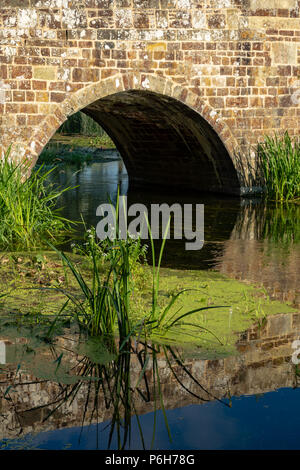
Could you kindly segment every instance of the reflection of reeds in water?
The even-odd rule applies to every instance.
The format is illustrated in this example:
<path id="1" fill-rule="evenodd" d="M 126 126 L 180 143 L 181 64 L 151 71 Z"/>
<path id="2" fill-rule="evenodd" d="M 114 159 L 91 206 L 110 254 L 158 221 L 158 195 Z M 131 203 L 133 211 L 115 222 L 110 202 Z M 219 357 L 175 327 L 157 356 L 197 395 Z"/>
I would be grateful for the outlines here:
<path id="1" fill-rule="evenodd" d="M 276 204 L 268 205 L 262 202 L 258 203 L 249 202 L 243 205 L 240 212 L 230 239 L 247 240 L 267 240 L 271 242 L 283 244 L 299 243 L 300 239 L 300 206 L 295 204 Z"/>
<path id="2" fill-rule="evenodd" d="M 153 421 L 152 438 L 149 447 L 154 448 L 157 427 L 157 412 L 161 410 L 170 441 L 172 438 L 164 405 L 163 389 L 160 376 L 161 372 L 159 362 L 163 354 L 167 365 L 176 381 L 184 391 L 202 402 L 217 400 L 227 406 L 231 406 L 226 402 L 221 400 L 212 394 L 202 386 L 198 379 L 192 375 L 178 352 L 167 346 L 160 347 L 155 344 L 141 343 L 133 345 L 127 343 L 120 353 L 117 353 L 115 344 L 105 345 L 111 354 L 116 354 L 115 359 L 103 364 L 94 362 L 91 358 L 84 356 L 78 360 L 72 371 L 78 377 L 75 383 L 67 385 L 60 385 L 60 390 L 51 402 L 38 407 L 31 408 L 22 412 L 23 416 L 38 409 L 44 408 L 46 412 L 43 422 L 47 421 L 64 406 L 71 405 L 78 395 L 84 395 L 84 405 L 82 410 L 81 431 L 79 437 L 79 442 L 85 425 L 99 424 L 99 409 L 103 410 L 103 404 L 110 413 L 110 419 L 105 428 L 110 427 L 106 443 L 100 442 L 101 437 L 97 425 L 97 447 L 105 447 L 110 448 L 114 446 L 120 450 L 130 448 L 132 433 L 132 420 L 136 419 L 141 446 L 146 450 L 147 444 L 144 438 L 144 431 L 136 408 L 142 403 L 153 403 Z M 199 389 L 199 393 L 195 392 L 195 387 Z M 58 354 L 53 349 L 56 359 Z M 189 388 L 194 384 L 193 391 Z M 189 382 L 189 386 L 184 383 Z"/>
<path id="3" fill-rule="evenodd" d="M 272 208 L 268 208 L 263 233 L 263 238 L 278 243 L 300 243 L 300 205 L 288 204 L 285 205 L 279 204 Z"/>

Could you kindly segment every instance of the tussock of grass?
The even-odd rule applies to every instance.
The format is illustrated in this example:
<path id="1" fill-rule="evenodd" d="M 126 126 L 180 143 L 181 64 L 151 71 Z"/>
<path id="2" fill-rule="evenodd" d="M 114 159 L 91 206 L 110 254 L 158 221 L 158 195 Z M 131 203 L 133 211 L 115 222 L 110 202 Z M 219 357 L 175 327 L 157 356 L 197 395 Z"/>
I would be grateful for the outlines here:
<path id="1" fill-rule="evenodd" d="M 300 201 L 300 142 L 298 138 L 292 139 L 287 132 L 281 137 L 276 136 L 272 137 L 266 137 L 263 143 L 258 144 L 258 154 L 259 162 L 262 172 L 263 179 L 268 199 L 279 201 Z"/>
<path id="2" fill-rule="evenodd" d="M 54 243 L 65 237 L 68 230 L 70 230 L 70 222 L 60 216 L 59 212 L 56 207 L 56 203 L 61 194 L 69 189 L 56 189 L 48 182 L 48 178 L 53 169 L 45 172 L 41 166 L 38 171 L 32 172 L 29 178 L 25 179 L 24 175 L 28 169 L 23 163 L 15 164 L 10 158 L 10 148 L 0 163 L 0 250 L 32 250 L 45 245 L 45 239 L 51 240 Z"/>

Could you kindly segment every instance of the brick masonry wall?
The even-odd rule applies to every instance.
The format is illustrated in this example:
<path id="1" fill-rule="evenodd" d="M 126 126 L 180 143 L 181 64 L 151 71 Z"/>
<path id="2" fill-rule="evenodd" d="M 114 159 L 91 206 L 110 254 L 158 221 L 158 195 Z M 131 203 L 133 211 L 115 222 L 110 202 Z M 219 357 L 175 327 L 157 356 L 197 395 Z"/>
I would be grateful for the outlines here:
<path id="1" fill-rule="evenodd" d="M 300 110 L 295 97 L 300 86 L 300 31 L 298 0 L 29 0 L 0 0 L 0 145 L 2 152 L 12 143 L 14 158 L 26 157 L 34 163 L 42 149 L 57 129 L 70 115 L 100 99 L 122 91 L 139 90 L 156 93 L 178 100 L 201 116 L 217 134 L 224 145 L 237 171 L 240 185 L 247 185 L 247 159 L 254 161 L 253 145 L 265 134 L 287 130 L 293 135 L 299 134 Z M 218 171 L 223 172 L 221 164 Z"/>

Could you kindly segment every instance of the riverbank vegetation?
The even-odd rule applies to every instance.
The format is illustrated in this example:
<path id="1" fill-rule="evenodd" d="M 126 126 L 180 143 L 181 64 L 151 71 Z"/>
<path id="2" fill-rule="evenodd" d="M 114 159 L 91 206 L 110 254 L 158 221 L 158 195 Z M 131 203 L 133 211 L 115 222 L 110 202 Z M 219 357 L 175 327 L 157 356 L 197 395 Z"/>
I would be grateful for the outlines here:
<path id="1" fill-rule="evenodd" d="M 34 250 L 45 245 L 45 239 L 51 240 L 56 243 L 65 238 L 71 227 L 71 222 L 61 216 L 56 206 L 58 198 L 70 188 L 58 189 L 53 187 L 49 182 L 49 176 L 53 170 L 44 171 L 42 166 L 37 171 L 33 171 L 27 180 L 24 176 L 28 171 L 28 167 L 23 163 L 15 164 L 10 158 L 10 148 L 6 154 L 3 160 L 0 161 L 0 216 L 1 220 L 0 229 L 0 250 Z"/>
<path id="2" fill-rule="evenodd" d="M 53 164 L 68 163 L 85 163 L 101 160 L 101 156 L 98 151 L 107 150 L 115 150 L 116 146 L 112 140 L 99 124 L 98 124 L 91 118 L 82 112 L 78 112 L 68 118 L 68 120 L 63 124 L 45 147 L 39 157 L 39 163 Z"/>
<path id="3" fill-rule="evenodd" d="M 117 336 L 123 345 L 135 338 L 150 338 L 161 342 L 200 345 L 205 352 L 227 354 L 233 352 L 237 332 L 244 331 L 254 320 L 263 326 L 266 315 L 294 311 L 291 307 L 269 299 L 266 292 L 230 279 L 213 272 L 168 270 L 161 268 L 165 239 L 156 263 L 154 244 L 151 238 L 152 268 L 146 262 L 146 248 L 139 239 L 133 239 L 129 236 L 125 241 L 120 239 L 99 241 L 93 228 L 86 230 L 86 236 L 82 243 L 73 246 L 73 253 L 66 254 L 57 250 L 57 242 L 64 238 L 70 227 L 70 222 L 60 216 L 56 206 L 57 200 L 66 189 L 54 189 L 47 180 L 52 170 L 44 172 L 43 167 L 33 172 L 28 179 L 23 179 L 24 167 L 11 163 L 8 151 L 0 167 L 0 212 L 3 222 L 0 229 L 0 246 L 3 253 L 1 257 L 0 292 L 6 296 L 1 298 L 3 311 L 7 313 L 14 311 L 20 318 L 38 318 L 40 323 L 45 318 L 53 317 L 49 332 L 55 331 L 62 318 L 92 336 Z M 45 244 L 49 247 L 50 239 L 52 252 L 44 252 Z"/>
<path id="4" fill-rule="evenodd" d="M 289 201 L 300 202 L 300 143 L 299 138 L 291 138 L 287 131 L 285 134 L 281 137 L 275 135 L 274 137 L 266 136 L 264 142 L 258 144 L 258 164 L 262 174 L 264 184 L 266 191 L 266 195 L 268 199 L 278 201 Z"/>
<path id="5" fill-rule="evenodd" d="M 50 143 L 46 145 L 39 157 L 38 162 L 39 164 L 44 163 L 48 165 L 90 163 L 98 161 L 109 161 L 109 155 L 104 156 L 103 151 L 115 150 L 115 146 L 111 139 L 107 135 L 96 137 L 89 137 L 78 135 L 68 135 L 63 136 L 56 134 L 52 139 Z M 114 161 L 116 158 L 114 155 Z"/>
<path id="6" fill-rule="evenodd" d="M 263 328 L 267 315 L 294 312 L 292 307 L 277 301 L 271 301 L 265 291 L 235 280 L 230 279 L 220 273 L 194 270 L 184 271 L 165 268 L 154 269 L 144 262 L 144 254 L 138 250 L 138 242 L 133 250 L 133 242 L 115 241 L 108 250 L 107 245 L 99 249 L 92 232 L 88 232 L 84 247 L 86 254 L 71 253 L 65 254 L 53 251 L 34 253 L 4 253 L 0 259 L 0 291 L 8 295 L 2 298 L 2 317 L 6 328 L 21 328 L 24 323 L 29 324 L 32 330 L 42 328 L 49 341 L 65 327 L 72 328 L 93 337 L 116 337 L 124 347 L 127 342 L 151 339 L 159 343 L 181 345 L 187 348 L 200 347 L 199 354 L 208 357 L 222 356 L 234 353 L 238 333 L 244 331 L 255 322 Z M 107 253 L 106 257 L 100 256 L 101 252 Z"/>
<path id="7" fill-rule="evenodd" d="M 102 127 L 95 121 L 83 112 L 79 111 L 68 118 L 61 126 L 57 131 L 57 135 L 71 134 L 75 134 L 85 136 L 97 136 L 101 137 L 107 135 Z"/>

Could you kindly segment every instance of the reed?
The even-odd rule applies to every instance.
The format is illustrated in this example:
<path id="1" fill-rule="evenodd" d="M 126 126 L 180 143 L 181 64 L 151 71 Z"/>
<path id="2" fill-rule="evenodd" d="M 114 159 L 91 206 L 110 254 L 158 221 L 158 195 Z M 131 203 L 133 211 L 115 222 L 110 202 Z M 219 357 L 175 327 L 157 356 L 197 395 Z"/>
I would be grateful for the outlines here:
<path id="1" fill-rule="evenodd" d="M 45 239 L 51 240 L 54 244 L 65 238 L 71 227 L 71 222 L 60 216 L 57 206 L 57 201 L 61 194 L 70 188 L 56 189 L 49 183 L 48 179 L 53 169 L 45 172 L 42 166 L 37 171 L 33 171 L 27 180 L 24 175 L 28 169 L 23 163 L 15 164 L 10 158 L 10 148 L 4 157 L 0 162 L 0 215 L 1 219 L 0 232 L 0 250 L 33 250 L 45 246 Z"/>
<path id="2" fill-rule="evenodd" d="M 111 246 L 109 257 L 109 261 L 103 271 L 102 252 L 96 240 L 96 236 L 94 232 L 90 231 L 87 237 L 87 241 L 84 248 L 85 257 L 89 264 L 91 273 L 91 278 L 85 278 L 78 267 L 72 262 L 68 255 L 59 251 L 52 245 L 50 245 L 61 257 L 65 266 L 70 270 L 76 281 L 80 294 L 78 297 L 72 292 L 63 289 L 59 289 L 66 295 L 73 305 L 75 318 L 80 327 L 85 329 L 93 336 L 103 336 L 107 337 L 114 334 L 116 325 L 118 325 L 118 333 L 121 341 L 128 337 L 130 331 L 129 310 L 130 282 L 129 283 L 130 269 L 130 254 L 128 244 L 124 243 L 120 240 L 116 240 Z"/>
<path id="3" fill-rule="evenodd" d="M 286 131 L 282 137 L 276 136 L 273 137 L 267 136 L 263 143 L 258 144 L 257 151 L 259 163 L 262 173 L 263 183 L 265 187 L 267 199 L 281 201 L 300 201 L 300 142 L 298 138 L 292 139 Z"/>
<path id="4" fill-rule="evenodd" d="M 132 307 L 134 284 L 132 275 L 136 266 L 140 259 L 144 262 L 145 253 L 139 240 L 133 243 L 129 233 L 126 240 L 120 239 L 118 226 L 116 222 L 116 237 L 113 241 L 108 238 L 103 241 L 98 241 L 94 229 L 88 230 L 87 240 L 81 253 L 85 255 L 90 267 L 91 277 L 84 277 L 80 270 L 65 253 L 62 253 L 51 245 L 61 257 L 65 266 L 69 268 L 75 279 L 79 288 L 80 295 L 59 288 L 70 300 L 74 308 L 74 315 L 78 324 L 93 336 L 118 336 L 121 351 L 132 338 L 146 338 L 152 335 L 161 337 L 166 335 L 169 330 L 178 326 L 182 327 L 187 325 L 207 331 L 204 327 L 186 322 L 187 318 L 198 311 L 219 308 L 218 306 L 198 308 L 184 313 L 179 308 L 174 314 L 173 309 L 178 299 L 186 290 L 176 293 L 164 307 L 160 307 L 159 300 L 160 268 L 166 240 L 166 232 L 160 249 L 157 267 L 155 263 L 155 255 L 153 239 L 149 228 L 151 242 L 153 263 L 152 274 L 152 301 L 148 311 L 140 312 L 139 319 L 134 315 Z M 116 211 L 116 220 L 118 220 L 119 202 L 118 197 Z M 105 266 L 101 260 L 104 253 L 106 257 Z"/>

